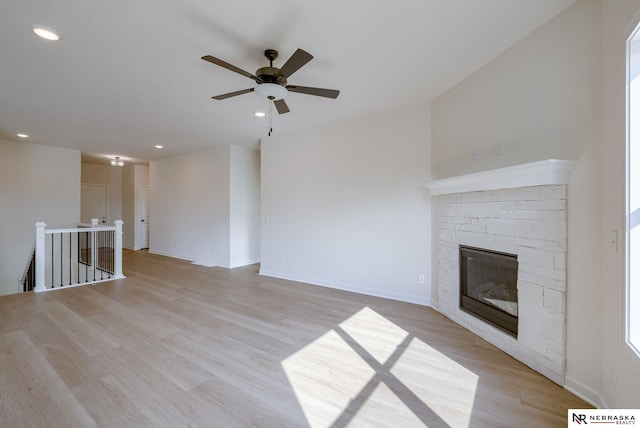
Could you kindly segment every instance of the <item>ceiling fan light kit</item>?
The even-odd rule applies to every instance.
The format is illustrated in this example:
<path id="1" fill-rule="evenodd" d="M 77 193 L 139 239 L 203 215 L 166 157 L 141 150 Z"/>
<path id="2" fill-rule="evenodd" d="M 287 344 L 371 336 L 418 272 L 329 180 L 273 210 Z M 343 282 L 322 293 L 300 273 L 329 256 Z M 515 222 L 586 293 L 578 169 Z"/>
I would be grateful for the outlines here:
<path id="1" fill-rule="evenodd" d="M 261 97 L 266 98 L 272 100 L 280 100 L 285 98 L 289 91 L 284 87 L 277 84 L 271 83 L 264 83 L 257 86 L 254 90 L 255 93 Z"/>
<path id="2" fill-rule="evenodd" d="M 274 49 L 266 49 L 263 54 L 271 64 L 267 67 L 259 68 L 254 75 L 250 73 L 211 55 L 202 56 L 202 59 L 251 79 L 258 83 L 255 87 L 214 96 L 213 99 L 222 100 L 247 93 L 254 92 L 258 95 L 273 101 L 279 115 L 290 111 L 284 99 L 289 92 L 293 92 L 335 99 L 339 94 L 339 90 L 292 85 L 287 85 L 287 79 L 313 58 L 311 54 L 301 49 L 297 49 L 281 68 L 273 67 L 273 62 L 278 56 L 278 52 Z"/>

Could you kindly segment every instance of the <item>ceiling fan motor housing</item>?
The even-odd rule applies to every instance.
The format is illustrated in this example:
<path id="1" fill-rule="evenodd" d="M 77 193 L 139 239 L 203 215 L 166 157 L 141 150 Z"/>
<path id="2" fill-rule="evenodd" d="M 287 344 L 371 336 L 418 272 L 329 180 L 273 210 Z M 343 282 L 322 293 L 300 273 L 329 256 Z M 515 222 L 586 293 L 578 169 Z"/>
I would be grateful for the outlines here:
<path id="1" fill-rule="evenodd" d="M 255 74 L 262 83 L 259 83 L 254 92 L 258 95 L 273 100 L 279 100 L 284 98 L 288 92 L 286 88 L 287 80 L 284 76 L 279 75 L 280 69 L 272 66 L 273 60 L 277 59 L 278 53 L 274 50 L 269 49 L 265 51 L 265 56 L 270 60 L 271 65 L 267 67 L 263 67 L 258 69 Z"/>
<path id="2" fill-rule="evenodd" d="M 280 70 L 279 68 L 271 67 L 261 67 L 256 72 L 256 76 L 265 83 L 274 83 L 282 86 L 286 86 L 287 82 L 286 78 L 277 74 Z"/>

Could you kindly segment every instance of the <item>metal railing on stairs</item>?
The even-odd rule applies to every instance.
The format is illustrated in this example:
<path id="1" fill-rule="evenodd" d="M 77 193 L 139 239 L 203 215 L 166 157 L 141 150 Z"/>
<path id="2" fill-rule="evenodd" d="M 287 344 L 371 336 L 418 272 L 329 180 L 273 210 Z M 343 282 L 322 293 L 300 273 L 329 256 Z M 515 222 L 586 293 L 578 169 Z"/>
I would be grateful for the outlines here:
<path id="1" fill-rule="evenodd" d="M 31 253 L 31 255 L 28 261 L 26 266 L 25 271 L 19 283 L 22 285 L 22 292 L 32 291 L 35 286 L 35 248 Z"/>

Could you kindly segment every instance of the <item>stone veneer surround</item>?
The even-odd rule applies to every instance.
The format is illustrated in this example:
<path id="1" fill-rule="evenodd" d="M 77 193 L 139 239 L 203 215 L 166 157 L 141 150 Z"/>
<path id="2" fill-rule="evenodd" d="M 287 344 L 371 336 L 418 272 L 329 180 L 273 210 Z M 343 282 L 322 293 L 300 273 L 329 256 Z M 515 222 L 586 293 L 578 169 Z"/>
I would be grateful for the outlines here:
<path id="1" fill-rule="evenodd" d="M 528 174 L 523 187 L 515 187 L 520 180 L 499 181 L 501 170 L 467 176 L 472 191 L 462 191 L 460 176 L 452 179 L 451 191 L 443 190 L 446 179 L 430 184 L 437 210 L 437 282 L 435 286 L 438 296 L 435 306 L 440 312 L 560 385 L 564 385 L 566 337 L 565 307 L 566 303 L 567 205 L 567 178 L 570 162 L 550 160 L 522 166 L 522 171 L 531 172 L 531 166 L 545 170 L 541 177 L 533 178 Z M 486 322 L 459 309 L 459 244 L 518 255 L 518 282 L 519 328 L 517 339 Z M 492 186 L 482 181 L 488 177 L 499 180 Z M 563 171 L 558 175 L 546 174 L 560 166 Z M 503 170 L 513 175 L 514 166 Z M 537 182 L 542 185 L 528 185 Z"/>

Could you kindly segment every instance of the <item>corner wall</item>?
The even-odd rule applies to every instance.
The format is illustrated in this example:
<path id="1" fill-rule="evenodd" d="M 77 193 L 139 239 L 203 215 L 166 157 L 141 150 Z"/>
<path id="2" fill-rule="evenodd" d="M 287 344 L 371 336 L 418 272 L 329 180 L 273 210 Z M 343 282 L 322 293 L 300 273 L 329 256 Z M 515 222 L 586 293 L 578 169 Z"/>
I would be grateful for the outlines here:
<path id="1" fill-rule="evenodd" d="M 150 252 L 193 261 L 208 266 L 229 266 L 229 218 L 230 214 L 229 197 L 229 170 L 230 148 L 226 145 L 207 150 L 150 162 L 150 186 L 152 190 L 150 197 L 149 209 L 153 217 L 150 223 Z"/>
<path id="2" fill-rule="evenodd" d="M 430 178 L 429 107 L 424 105 L 348 121 L 320 128 L 271 137 L 262 141 L 262 203 L 261 274 L 428 305 L 430 301 L 431 251 L 430 204 L 425 185 Z M 425 283 L 418 283 L 419 275 L 423 275 Z"/>
<path id="3" fill-rule="evenodd" d="M 0 218 L 0 295 L 16 293 L 18 289 L 18 279 L 23 275 L 27 262 L 35 243 L 35 222 L 44 221 L 49 228 L 74 227 L 80 222 L 80 151 L 18 142 L 0 141 Z"/>
<path id="4" fill-rule="evenodd" d="M 190 260 L 198 264 L 231 268 L 260 262 L 259 244 L 260 156 L 256 150 L 237 146 L 218 146 L 211 149 L 152 162 L 150 166 L 150 181 L 151 193 L 150 208 L 150 252 Z"/>
<path id="5" fill-rule="evenodd" d="M 230 146 L 230 224 L 229 228 L 230 244 L 230 268 L 256 263 L 260 262 L 260 153 L 253 149 L 237 146 Z"/>
<path id="6" fill-rule="evenodd" d="M 512 47 L 432 103 L 432 136 L 434 173 L 440 178 L 553 158 L 577 160 L 568 185 L 567 338 L 566 385 L 594 404 L 604 405 L 602 381 L 601 377 L 603 337 L 611 332 L 603 330 L 605 312 L 601 306 L 602 274 L 602 230 L 603 196 L 601 192 L 602 167 L 600 158 L 601 90 L 601 5 L 599 0 L 582 0 Z M 474 161 L 472 155 L 475 148 L 480 157 Z M 629 370 L 623 376 L 636 374 Z"/>

